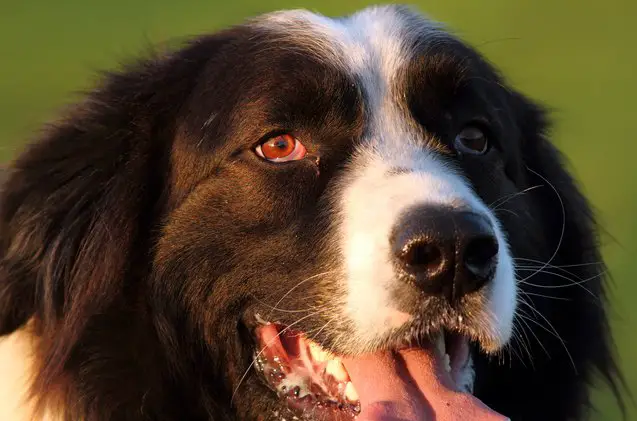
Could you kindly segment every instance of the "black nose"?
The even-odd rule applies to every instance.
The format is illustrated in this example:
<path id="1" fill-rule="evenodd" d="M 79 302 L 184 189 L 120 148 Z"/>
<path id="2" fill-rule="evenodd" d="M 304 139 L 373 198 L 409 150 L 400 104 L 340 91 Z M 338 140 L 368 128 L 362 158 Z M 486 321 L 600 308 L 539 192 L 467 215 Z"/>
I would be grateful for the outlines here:
<path id="1" fill-rule="evenodd" d="M 486 217 L 476 213 L 443 207 L 421 207 L 411 210 L 402 217 L 394 229 L 391 238 L 395 262 L 402 279 L 412 282 L 424 292 L 431 295 L 441 295 L 453 302 L 465 295 L 478 290 L 493 278 L 497 261 L 498 243 L 491 223 Z"/>

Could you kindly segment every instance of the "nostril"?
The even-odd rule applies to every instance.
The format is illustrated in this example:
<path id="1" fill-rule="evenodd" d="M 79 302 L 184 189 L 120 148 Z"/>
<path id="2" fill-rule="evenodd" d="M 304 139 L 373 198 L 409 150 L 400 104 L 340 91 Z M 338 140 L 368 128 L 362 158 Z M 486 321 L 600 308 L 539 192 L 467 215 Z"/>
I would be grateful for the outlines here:
<path id="1" fill-rule="evenodd" d="M 426 240 L 415 240 L 408 244 L 404 247 L 400 258 L 407 270 L 413 273 L 428 273 L 437 271 L 443 263 L 443 257 L 442 252 L 438 246 Z"/>
<path id="2" fill-rule="evenodd" d="M 498 251 L 498 244 L 496 239 L 492 236 L 487 235 L 474 238 L 467 244 L 464 254 L 464 264 L 467 270 L 477 278 L 482 280 L 486 280 L 491 276 L 496 264 Z"/>
<path id="3" fill-rule="evenodd" d="M 403 215 L 391 232 L 389 239 L 391 253 L 390 258 L 395 266 L 396 278 L 418 288 L 427 295 L 443 297 L 452 303 L 469 294 L 478 291 L 494 279 L 498 262 L 499 245 L 494 227 L 488 217 L 480 213 L 441 207 L 416 207 Z"/>

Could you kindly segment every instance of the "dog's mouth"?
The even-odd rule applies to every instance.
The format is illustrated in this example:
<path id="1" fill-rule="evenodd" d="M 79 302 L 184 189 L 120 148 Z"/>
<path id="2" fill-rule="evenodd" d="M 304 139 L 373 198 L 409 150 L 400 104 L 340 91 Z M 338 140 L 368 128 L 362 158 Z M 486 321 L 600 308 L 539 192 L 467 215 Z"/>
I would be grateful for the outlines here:
<path id="1" fill-rule="evenodd" d="M 340 420 L 353 419 L 360 411 L 360 402 L 355 388 L 341 360 L 308 339 L 301 333 L 273 323 L 268 323 L 257 328 L 256 332 L 259 350 L 255 357 L 256 369 L 263 374 L 266 382 L 281 398 L 286 400 L 289 407 L 304 416 L 309 414 L 320 415 L 317 419 Z"/>
<path id="2" fill-rule="evenodd" d="M 257 349 L 255 355 L 255 366 L 267 385 L 286 403 L 288 408 L 300 419 L 334 421 L 382 421 L 390 419 L 421 421 L 435 419 L 439 421 L 463 420 L 467 419 L 489 421 L 508 419 L 488 408 L 471 394 L 473 386 L 473 371 L 469 340 L 461 335 L 443 331 L 425 340 L 419 340 L 417 344 L 355 356 L 336 356 L 308 338 L 302 333 L 276 323 L 263 323 L 256 328 Z"/>

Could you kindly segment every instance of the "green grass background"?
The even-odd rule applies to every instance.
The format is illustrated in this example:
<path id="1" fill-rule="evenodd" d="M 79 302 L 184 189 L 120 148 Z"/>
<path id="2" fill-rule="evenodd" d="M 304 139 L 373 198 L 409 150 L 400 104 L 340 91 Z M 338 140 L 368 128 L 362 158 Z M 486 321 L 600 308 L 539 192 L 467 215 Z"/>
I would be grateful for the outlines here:
<path id="1" fill-rule="evenodd" d="M 475 46 L 502 70 L 517 88 L 555 108 L 555 140 L 571 159 L 572 169 L 595 206 L 603 226 L 612 236 L 604 236 L 604 254 L 614 278 L 611 310 L 621 365 L 631 389 L 637 389 L 637 299 L 637 214 L 637 172 L 633 166 L 637 149 L 637 46 L 637 0 L 576 1 L 556 0 L 420 0 L 412 3 L 436 19 L 447 23 L 451 29 Z M 109 0 L 0 0 L 0 161 L 10 160 L 42 122 L 53 117 L 60 106 L 76 99 L 75 92 L 90 86 L 98 69 L 108 68 L 143 51 L 148 45 L 209 31 L 241 21 L 245 17 L 276 9 L 304 7 L 327 14 L 340 14 L 353 11 L 371 3 L 363 0 Z M 620 420 L 620 414 L 608 391 L 599 386 L 594 393 L 600 410 L 593 420 Z M 630 406 L 627 419 L 637 421 L 637 411 Z"/>

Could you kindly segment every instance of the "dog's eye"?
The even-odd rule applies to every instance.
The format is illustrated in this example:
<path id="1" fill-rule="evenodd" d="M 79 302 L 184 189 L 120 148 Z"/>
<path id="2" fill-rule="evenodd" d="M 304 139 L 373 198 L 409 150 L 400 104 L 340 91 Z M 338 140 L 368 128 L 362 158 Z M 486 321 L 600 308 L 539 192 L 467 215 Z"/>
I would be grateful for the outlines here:
<path id="1" fill-rule="evenodd" d="M 256 154 L 262 158 L 272 162 L 284 162 L 288 161 L 299 160 L 305 157 L 307 151 L 303 144 L 290 134 L 283 134 L 268 139 L 256 147 L 255 150 Z"/>
<path id="2" fill-rule="evenodd" d="M 489 147 L 488 139 L 483 130 L 475 126 L 467 126 L 457 135 L 454 141 L 454 146 L 459 153 L 463 153 L 476 155 L 480 155 L 486 153 Z"/>

